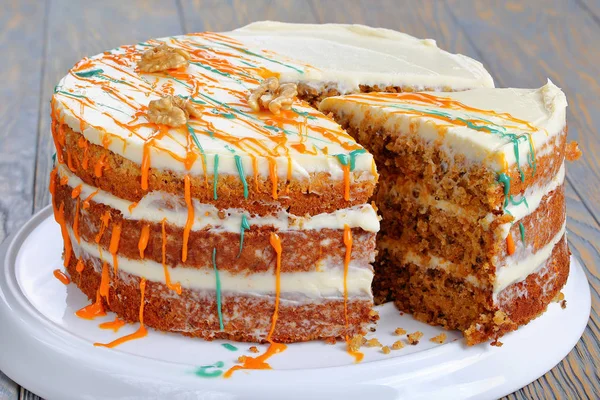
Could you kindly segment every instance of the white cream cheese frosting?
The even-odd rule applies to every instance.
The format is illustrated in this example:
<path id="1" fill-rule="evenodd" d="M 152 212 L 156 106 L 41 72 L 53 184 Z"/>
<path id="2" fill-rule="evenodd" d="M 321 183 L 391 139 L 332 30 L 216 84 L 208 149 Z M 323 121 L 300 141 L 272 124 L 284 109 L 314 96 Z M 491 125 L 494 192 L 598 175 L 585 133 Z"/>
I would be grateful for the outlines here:
<path id="1" fill-rule="evenodd" d="M 430 39 L 418 39 L 409 35 L 392 30 L 361 25 L 331 24 L 296 24 L 268 21 L 254 23 L 227 33 L 246 45 L 270 51 L 294 59 L 299 59 L 313 67 L 302 72 L 287 70 L 282 72 L 281 79 L 286 81 L 305 82 L 317 87 L 327 82 L 342 94 L 359 91 L 359 85 L 378 86 L 409 86 L 419 91 L 426 88 L 459 90 L 494 86 L 492 77 L 479 62 L 462 55 L 452 54 L 438 48 L 435 41 Z"/>

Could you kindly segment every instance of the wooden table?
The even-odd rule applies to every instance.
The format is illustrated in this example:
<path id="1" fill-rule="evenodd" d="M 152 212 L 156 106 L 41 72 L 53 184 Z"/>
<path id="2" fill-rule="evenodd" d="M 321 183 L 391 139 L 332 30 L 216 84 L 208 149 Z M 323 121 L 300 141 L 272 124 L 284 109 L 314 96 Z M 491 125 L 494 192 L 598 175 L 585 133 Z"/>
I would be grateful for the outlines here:
<path id="1" fill-rule="evenodd" d="M 82 1 L 57 0 L 39 1 L 0 0 L 0 212 L 0 241 L 17 229 L 34 213 L 49 203 L 48 183 L 52 150 L 49 103 L 54 86 L 77 60 L 114 47 L 153 38 L 197 31 L 226 31 L 257 20 L 322 23 L 329 22 L 365 24 L 395 29 L 423 38 L 433 38 L 446 50 L 467 55 L 482 61 L 494 77 L 497 87 L 541 87 L 548 77 L 565 91 L 569 100 L 568 117 L 570 138 L 578 141 L 584 152 L 579 162 L 569 164 L 566 183 L 570 248 L 586 267 L 592 291 L 593 308 L 590 320 L 581 340 L 563 361 L 544 376 L 509 397 L 514 398 L 597 398 L 600 394 L 600 377 L 596 364 L 600 363 L 600 267 L 600 163 L 595 156 L 600 153 L 600 137 L 595 129 L 600 123 L 600 45 L 600 0 L 507 2 L 501 1 L 368 1 L 335 0 L 323 1 L 224 1 L 158 0 L 149 2 L 124 0 Z M 12 382 L 0 372 L 0 399 L 32 399 L 37 397 Z"/>

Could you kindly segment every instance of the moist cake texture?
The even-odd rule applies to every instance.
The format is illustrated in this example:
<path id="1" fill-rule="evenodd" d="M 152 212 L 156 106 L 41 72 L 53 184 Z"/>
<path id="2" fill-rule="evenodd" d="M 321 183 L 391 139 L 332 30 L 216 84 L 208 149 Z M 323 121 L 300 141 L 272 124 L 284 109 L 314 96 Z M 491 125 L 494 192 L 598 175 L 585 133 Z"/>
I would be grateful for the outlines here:
<path id="1" fill-rule="evenodd" d="M 564 193 L 566 134 L 566 99 L 561 90 L 550 82 L 540 89 L 479 89 L 449 93 L 371 93 L 328 98 L 320 104 L 321 111 L 333 113 L 336 120 L 374 155 L 382 178 L 374 197 L 383 218 L 377 246 L 379 252 L 376 267 L 375 294 L 378 302 L 393 300 L 399 308 L 424 321 L 463 331 L 469 344 L 494 339 L 539 315 L 559 292 L 568 275 L 569 259 L 565 228 L 566 220 Z"/>

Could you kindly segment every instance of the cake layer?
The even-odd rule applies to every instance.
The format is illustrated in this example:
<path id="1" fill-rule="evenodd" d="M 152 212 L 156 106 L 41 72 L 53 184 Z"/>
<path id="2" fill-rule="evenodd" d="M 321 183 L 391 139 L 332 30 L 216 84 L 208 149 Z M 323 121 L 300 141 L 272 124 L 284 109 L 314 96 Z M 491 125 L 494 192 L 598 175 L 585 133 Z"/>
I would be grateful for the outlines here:
<path id="1" fill-rule="evenodd" d="M 350 171 L 347 180 L 335 178 L 329 173 L 313 173 L 305 179 L 288 179 L 271 180 L 258 175 L 254 178 L 241 181 L 239 176 L 223 174 L 202 176 L 160 170 L 149 168 L 147 172 L 147 189 L 142 189 L 140 182 L 144 173 L 141 166 L 101 146 L 88 143 L 82 136 L 69 128 L 65 128 L 59 125 L 56 129 L 59 140 L 58 149 L 64 153 L 65 162 L 71 171 L 86 184 L 99 188 L 119 198 L 132 202 L 138 202 L 150 192 L 162 192 L 184 197 L 186 175 L 189 179 L 189 197 L 205 204 L 211 204 L 220 209 L 235 208 L 242 208 L 253 214 L 264 215 L 284 209 L 296 215 L 314 215 L 365 203 L 373 192 L 376 181 L 374 164 L 370 161 L 372 169 L 368 172 Z M 349 199 L 344 199 L 347 184 Z"/>
<path id="2" fill-rule="evenodd" d="M 379 228 L 379 218 L 371 205 L 365 204 L 311 216 L 297 216 L 282 209 L 271 215 L 254 215 L 239 207 L 228 209 L 219 209 L 213 205 L 200 203 L 197 199 L 191 199 L 194 218 L 190 230 L 195 231 L 209 228 L 227 232 L 234 232 L 239 233 L 242 223 L 255 227 L 267 226 L 282 230 L 344 229 L 347 224 L 350 228 L 360 228 L 369 232 L 377 232 Z M 63 165 L 58 165 L 57 170 L 57 185 L 63 180 L 70 190 L 77 188 L 77 197 L 83 200 L 90 198 L 88 204 L 94 203 L 110 207 L 127 219 L 158 223 L 166 218 L 170 225 L 182 228 L 186 227 L 189 211 L 183 195 L 176 195 L 166 192 L 150 192 L 136 202 L 121 199 L 110 193 L 87 184 Z"/>
<path id="3" fill-rule="evenodd" d="M 402 268 L 383 260 L 377 270 L 378 275 L 387 279 L 375 282 L 374 292 L 379 293 L 380 297 L 375 301 L 382 301 L 384 296 L 394 299 L 395 304 L 400 310 L 412 313 L 415 318 L 428 323 L 442 326 L 448 329 L 460 329 L 465 335 L 467 344 L 471 345 L 498 338 L 505 333 L 514 330 L 544 312 L 549 303 L 556 297 L 565 283 L 569 272 L 569 252 L 565 235 L 554 247 L 549 258 L 523 280 L 512 284 L 505 288 L 494 298 L 491 288 L 482 288 L 468 280 L 457 278 L 440 269 L 423 269 L 416 265 L 408 263 Z"/>
<path id="4" fill-rule="evenodd" d="M 418 39 L 406 34 L 387 29 L 369 27 L 361 25 L 321 24 L 293 24 L 269 21 L 256 22 L 226 34 L 245 44 L 294 59 L 300 59 L 311 66 L 301 71 L 286 68 L 279 73 L 280 79 L 293 82 L 301 82 L 320 90 L 325 84 L 327 89 L 334 90 L 342 94 L 359 91 L 361 86 L 380 87 L 388 86 L 413 90 L 462 90 L 477 87 L 493 87 L 493 79 L 480 63 L 464 56 L 451 54 L 438 48 L 435 41 L 430 39 Z"/>
<path id="5" fill-rule="evenodd" d="M 75 257 L 84 261 L 97 260 L 99 267 L 106 263 L 108 269 L 115 270 L 114 262 L 117 261 L 118 270 L 135 277 L 144 278 L 152 282 L 164 284 L 171 287 L 174 296 L 177 291 L 173 285 L 186 289 L 214 292 L 217 285 L 220 292 L 229 296 L 248 295 L 259 296 L 263 295 L 274 296 L 276 291 L 276 279 L 274 267 L 264 271 L 248 272 L 244 274 L 231 273 L 217 258 L 204 268 L 186 268 L 174 265 L 165 265 L 149 259 L 140 260 L 126 258 L 120 255 L 113 257 L 98 247 L 95 243 L 82 240 L 77 242 L 71 230 L 68 231 Z M 281 271 L 279 277 L 279 292 L 281 298 L 302 302 L 326 299 L 343 299 L 346 292 L 349 297 L 372 300 L 371 285 L 373 274 L 372 269 L 349 264 L 346 280 L 344 280 L 344 268 L 324 268 L 316 270 L 287 272 Z M 101 267 L 96 270 L 101 273 Z"/>
<path id="6" fill-rule="evenodd" d="M 262 225 L 239 225 L 237 233 L 209 226 L 199 230 L 190 230 L 185 240 L 185 228 L 171 223 L 169 219 L 164 220 L 164 235 L 162 222 L 131 219 L 118 210 L 97 202 L 95 196 L 88 200 L 67 184 L 62 186 L 57 175 L 55 179 L 54 202 L 56 209 L 63 208 L 65 225 L 76 232 L 81 240 L 96 244 L 106 251 L 136 260 L 142 258 L 160 263 L 164 262 L 170 266 L 184 266 L 192 268 L 212 268 L 213 249 L 217 249 L 216 257 L 219 265 L 234 274 L 243 274 L 268 271 L 275 266 L 276 254 L 270 243 L 271 233 L 276 231 L 280 238 L 282 251 L 281 272 L 312 271 L 332 268 L 343 269 L 347 250 L 344 241 L 344 228 L 307 227 L 307 229 L 280 229 L 276 226 Z M 375 232 L 367 232 L 359 227 L 352 228 L 348 225 L 353 243 L 348 261 L 371 271 L 370 263 L 374 261 L 375 245 Z M 186 244 L 185 259 L 182 254 Z"/>
<path id="7" fill-rule="evenodd" d="M 255 342 L 265 341 L 271 327 L 273 314 L 275 310 L 275 297 L 222 293 L 220 300 L 221 319 L 219 316 L 219 307 L 215 291 L 202 291 L 183 289 L 181 295 L 177 295 L 163 283 L 148 281 L 145 288 L 143 318 L 146 325 L 162 331 L 177 332 L 188 336 L 199 337 L 207 340 L 220 339 Z M 369 300 L 350 299 L 347 303 L 347 320 L 343 299 L 321 300 L 314 302 L 300 302 L 282 299 L 279 303 L 277 314 L 277 320 L 271 339 L 276 342 L 285 343 L 320 339 L 337 338 L 366 332 L 367 326 L 373 322 L 375 317 L 371 310 L 373 303 Z M 112 268 L 107 268 L 106 297 L 96 295 L 100 289 L 103 262 L 99 259 L 90 258 L 82 260 L 83 269 L 78 273 L 76 256 L 73 254 L 67 269 L 72 281 L 86 294 L 91 301 L 100 301 L 105 309 L 115 312 L 119 317 L 129 322 L 139 322 L 139 308 L 142 300 L 139 287 L 140 279 L 121 270 L 116 280 Z M 219 327 L 223 322 L 223 330 Z"/>
<path id="8" fill-rule="evenodd" d="M 501 210 L 509 204 L 505 204 L 505 195 L 514 197 L 510 204 L 516 204 L 518 196 L 524 194 L 529 188 L 549 185 L 560 170 L 563 163 L 566 144 L 566 129 L 559 131 L 540 147 L 535 148 L 535 163 L 521 165 L 513 164 L 505 170 L 497 170 L 487 165 L 467 159 L 461 152 L 463 147 L 455 149 L 450 147 L 441 140 L 447 135 L 440 131 L 437 140 L 419 136 L 413 128 L 393 127 L 389 129 L 383 126 L 384 121 L 369 119 L 356 124 L 352 118 L 354 114 L 349 114 L 335 107 L 336 103 L 324 102 L 321 108 L 325 111 L 331 110 L 340 124 L 373 154 L 380 173 L 385 177 L 385 181 L 380 183 L 378 190 L 400 178 L 398 184 L 415 183 L 421 185 L 421 190 L 432 196 L 437 200 L 443 200 L 469 209 L 478 214 Z M 473 136 L 477 137 L 489 134 L 472 131 Z M 380 203 L 385 194 L 376 193 Z M 521 171 L 525 179 L 521 180 Z"/>
<path id="9" fill-rule="evenodd" d="M 492 280 L 494 268 L 503 267 L 511 257 L 520 257 L 524 250 L 534 253 L 552 241 L 560 231 L 566 219 L 565 207 L 564 186 L 561 185 L 545 195 L 536 204 L 532 203 L 528 214 L 515 221 L 511 221 L 511 216 L 501 214 L 478 217 L 463 211 L 457 215 L 456 210 L 441 209 L 432 205 L 424 204 L 421 198 L 415 198 L 411 192 L 394 197 L 393 201 L 384 201 L 376 200 L 379 205 L 379 210 L 384 217 L 382 224 L 382 231 L 385 236 L 381 237 L 378 245 L 380 250 L 387 249 L 392 253 L 403 254 L 410 252 L 420 255 L 442 258 L 456 265 L 456 272 L 460 276 L 473 275 L 484 281 Z M 385 187 L 387 180 L 381 187 Z"/>

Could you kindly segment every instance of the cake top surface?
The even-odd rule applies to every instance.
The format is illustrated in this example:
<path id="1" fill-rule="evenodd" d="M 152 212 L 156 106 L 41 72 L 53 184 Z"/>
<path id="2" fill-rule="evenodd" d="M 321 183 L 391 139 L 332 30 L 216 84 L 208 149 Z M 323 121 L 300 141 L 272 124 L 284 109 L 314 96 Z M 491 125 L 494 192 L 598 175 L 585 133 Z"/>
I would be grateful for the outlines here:
<path id="1" fill-rule="evenodd" d="M 446 89 L 459 90 L 477 87 L 494 87 L 493 80 L 480 62 L 459 54 L 452 54 L 438 48 L 435 41 L 431 39 L 418 39 L 409 35 L 392 30 L 361 25 L 331 24 L 296 24 L 267 21 L 253 23 L 227 34 L 249 46 L 254 46 L 295 59 L 300 59 L 312 66 L 301 73 L 291 70 L 283 71 L 281 80 L 311 83 L 318 86 L 324 82 L 336 88 L 342 94 L 359 90 L 359 85 L 378 86 L 382 88 L 387 86 L 412 87 L 416 90 L 441 90 Z"/>
<path id="2" fill-rule="evenodd" d="M 567 100 L 564 93 L 550 81 L 540 89 L 483 88 L 451 93 L 365 93 L 325 99 L 320 106 L 321 111 L 327 112 L 335 110 L 350 115 L 354 124 L 360 124 L 367 117 L 372 125 L 383 125 L 385 129 L 397 132 L 409 132 L 430 140 L 441 140 L 444 146 L 477 162 L 487 162 L 494 168 L 500 171 L 513 164 L 531 162 L 530 155 L 533 148 L 534 155 L 547 142 L 565 129 Z"/>
<path id="3" fill-rule="evenodd" d="M 276 115 L 267 111 L 253 112 L 248 104 L 247 97 L 265 78 L 272 76 L 298 81 L 308 75 L 312 81 L 334 78 L 333 73 L 343 65 L 354 65 L 344 76 L 354 75 L 361 81 L 360 70 L 370 71 L 385 58 L 387 71 L 378 71 L 380 78 L 390 79 L 404 71 L 415 79 L 420 76 L 424 81 L 440 73 L 379 51 L 382 58 L 374 59 L 363 52 L 355 53 L 358 48 L 389 48 L 389 52 L 411 48 L 410 58 L 438 60 L 433 54 L 461 61 L 453 69 L 457 78 L 471 76 L 473 71 L 488 76 L 480 65 L 472 60 L 442 52 L 429 41 L 422 41 L 397 32 L 360 26 L 326 25 L 300 25 L 266 22 L 254 24 L 227 34 L 205 32 L 153 40 L 128 46 L 122 46 L 78 62 L 55 88 L 52 107 L 56 119 L 83 134 L 86 139 L 136 163 L 156 168 L 201 175 L 220 173 L 305 178 L 311 173 L 326 172 L 337 178 L 344 176 L 344 167 L 349 164 L 355 170 L 376 174 L 371 156 L 333 121 L 304 102 L 296 100 L 290 109 Z M 195 113 L 184 126 L 175 128 L 151 123 L 147 117 L 149 103 L 166 95 L 178 96 L 188 100 Z M 138 65 L 143 53 L 162 44 L 189 52 L 190 59 L 186 66 L 153 73 L 140 72 Z M 315 53 L 328 54 L 327 62 L 311 65 L 313 61 L 318 62 Z M 268 42 L 282 50 L 281 54 L 269 49 Z M 291 40 L 296 44 L 286 51 L 284 44 Z M 470 79 L 470 86 L 479 86 L 477 79 Z M 302 36 L 307 43 L 300 46 Z"/>

